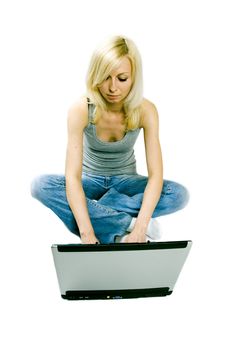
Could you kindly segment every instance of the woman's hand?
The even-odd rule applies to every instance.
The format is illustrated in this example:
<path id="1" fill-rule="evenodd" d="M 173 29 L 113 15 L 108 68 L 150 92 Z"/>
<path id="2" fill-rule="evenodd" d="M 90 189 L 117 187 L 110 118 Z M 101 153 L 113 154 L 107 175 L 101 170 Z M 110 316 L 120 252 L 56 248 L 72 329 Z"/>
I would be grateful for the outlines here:
<path id="1" fill-rule="evenodd" d="M 145 233 L 142 233 L 135 230 L 134 230 L 129 234 L 127 235 L 123 242 L 126 243 L 130 243 L 134 242 L 141 243 L 146 242 L 146 237 Z"/>
<path id="2" fill-rule="evenodd" d="M 97 238 L 94 233 L 80 233 L 82 243 L 85 244 L 93 244 L 100 243 L 98 239 Z"/>

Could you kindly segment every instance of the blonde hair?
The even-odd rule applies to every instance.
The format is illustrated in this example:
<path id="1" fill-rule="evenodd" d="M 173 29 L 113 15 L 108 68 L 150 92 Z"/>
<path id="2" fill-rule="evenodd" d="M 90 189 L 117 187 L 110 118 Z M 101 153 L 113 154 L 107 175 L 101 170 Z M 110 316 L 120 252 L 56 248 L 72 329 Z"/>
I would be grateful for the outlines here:
<path id="1" fill-rule="evenodd" d="M 121 61 L 125 56 L 129 58 L 132 70 L 132 86 L 130 91 L 124 102 L 124 112 L 126 117 L 125 121 L 127 130 L 130 130 L 138 128 L 140 124 L 140 107 L 143 96 L 142 66 L 140 54 L 136 46 L 132 40 L 128 38 L 120 36 L 115 36 L 108 39 L 94 51 L 90 62 L 86 80 L 87 91 L 87 95 L 91 101 L 95 105 L 94 118 L 94 123 L 98 120 L 101 110 L 106 110 L 107 108 L 106 102 L 100 93 L 98 87 L 109 75 L 112 70 L 116 69 L 120 65 Z"/>

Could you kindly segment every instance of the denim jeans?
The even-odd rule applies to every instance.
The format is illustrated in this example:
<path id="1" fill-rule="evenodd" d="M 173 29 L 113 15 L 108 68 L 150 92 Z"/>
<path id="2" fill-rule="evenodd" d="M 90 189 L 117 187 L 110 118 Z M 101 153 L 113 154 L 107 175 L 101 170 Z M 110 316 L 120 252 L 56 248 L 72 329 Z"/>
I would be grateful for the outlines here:
<path id="1" fill-rule="evenodd" d="M 126 175 L 104 176 L 82 173 L 82 184 L 86 198 L 89 215 L 96 236 L 101 243 L 114 243 L 115 237 L 124 235 L 133 217 L 137 217 L 139 211 L 142 203 L 143 195 L 148 179 L 146 176 L 138 175 Z M 33 180 L 31 187 L 31 193 L 33 197 L 37 199 L 54 212 L 63 222 L 70 231 L 76 235 L 80 236 L 76 221 L 67 201 L 65 186 L 65 175 L 41 175 Z M 164 180 L 161 195 L 156 207 L 152 215 L 153 218 L 173 213 L 181 209 L 187 204 L 189 196 L 187 189 L 182 185 L 172 181 Z"/>

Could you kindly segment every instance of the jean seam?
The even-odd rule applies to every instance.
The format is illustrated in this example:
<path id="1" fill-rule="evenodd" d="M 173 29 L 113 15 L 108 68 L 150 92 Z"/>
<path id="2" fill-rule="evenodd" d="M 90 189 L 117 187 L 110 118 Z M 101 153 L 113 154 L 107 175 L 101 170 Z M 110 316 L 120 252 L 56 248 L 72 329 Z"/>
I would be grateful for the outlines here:
<path id="1" fill-rule="evenodd" d="M 91 201 L 92 205 L 94 205 L 96 207 L 109 214 L 116 212 L 115 211 L 111 209 L 112 208 L 106 209 L 103 205 L 99 205 L 97 202 Z"/>

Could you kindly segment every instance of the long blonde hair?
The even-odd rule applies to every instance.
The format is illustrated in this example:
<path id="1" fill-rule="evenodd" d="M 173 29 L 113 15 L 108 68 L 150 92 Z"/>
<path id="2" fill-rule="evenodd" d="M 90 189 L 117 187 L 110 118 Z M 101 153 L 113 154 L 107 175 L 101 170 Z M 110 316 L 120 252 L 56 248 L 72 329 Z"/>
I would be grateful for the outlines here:
<path id="1" fill-rule="evenodd" d="M 128 130 L 132 130 L 138 128 L 140 124 L 140 114 L 141 109 L 140 107 L 143 97 L 143 90 L 142 67 L 140 54 L 134 42 L 128 38 L 120 36 L 113 36 L 105 41 L 103 44 L 96 48 L 92 56 L 87 73 L 86 83 L 87 89 L 87 95 L 92 103 L 95 105 L 94 119 L 94 123 L 97 121 L 100 115 L 101 111 L 106 110 L 107 108 L 106 102 L 100 93 L 98 87 L 109 75 L 112 71 L 118 67 L 123 57 L 128 57 L 130 61 L 132 70 L 132 86 L 130 91 L 124 102 L 124 108 L 126 128 Z"/>

